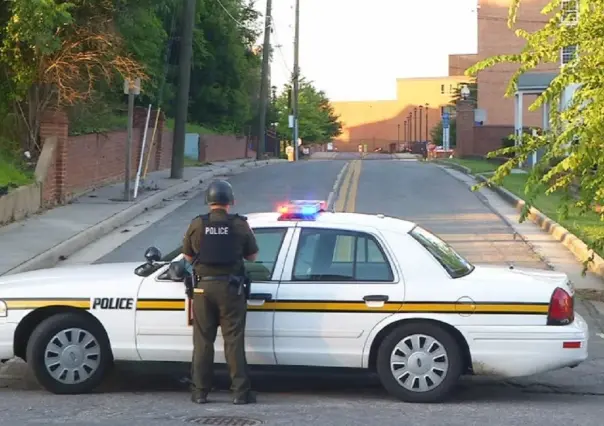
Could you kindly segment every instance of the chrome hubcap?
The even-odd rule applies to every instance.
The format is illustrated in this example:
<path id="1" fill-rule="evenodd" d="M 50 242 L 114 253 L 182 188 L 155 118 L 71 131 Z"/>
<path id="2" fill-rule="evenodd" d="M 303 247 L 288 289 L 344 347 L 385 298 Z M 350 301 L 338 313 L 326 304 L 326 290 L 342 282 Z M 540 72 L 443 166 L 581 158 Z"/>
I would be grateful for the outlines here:
<path id="1" fill-rule="evenodd" d="M 85 330 L 77 328 L 72 328 L 61 331 L 51 338 L 45 350 L 44 357 L 44 363 L 49 374 L 57 381 L 64 384 L 76 384 L 84 381 L 91 377 L 99 367 L 101 358 L 101 349 L 99 343 L 93 335 Z"/>
<path id="2" fill-rule="evenodd" d="M 392 351 L 390 359 L 391 372 L 399 385 L 412 392 L 426 392 L 436 388 L 440 385 L 445 378 L 449 367 L 448 355 L 443 345 L 437 340 L 430 336 L 419 334 L 414 334 L 406 337 L 399 342 Z"/>

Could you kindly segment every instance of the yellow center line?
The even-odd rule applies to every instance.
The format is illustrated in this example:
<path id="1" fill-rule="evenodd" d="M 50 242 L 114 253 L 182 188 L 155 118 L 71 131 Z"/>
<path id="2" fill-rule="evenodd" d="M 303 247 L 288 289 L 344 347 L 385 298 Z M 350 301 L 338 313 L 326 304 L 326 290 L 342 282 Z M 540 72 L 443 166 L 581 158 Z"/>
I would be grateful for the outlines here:
<path id="1" fill-rule="evenodd" d="M 357 160 L 354 169 L 354 173 L 351 177 L 351 183 L 349 193 L 347 199 L 347 205 L 345 211 L 348 212 L 354 212 L 356 207 L 356 201 L 361 172 L 362 165 L 362 161 Z"/>
<path id="2" fill-rule="evenodd" d="M 341 186 L 335 205 L 335 211 L 339 212 L 343 212 L 345 208 L 346 200 L 350 185 L 350 179 L 354 165 L 354 161 L 351 163 L 342 179 Z"/>

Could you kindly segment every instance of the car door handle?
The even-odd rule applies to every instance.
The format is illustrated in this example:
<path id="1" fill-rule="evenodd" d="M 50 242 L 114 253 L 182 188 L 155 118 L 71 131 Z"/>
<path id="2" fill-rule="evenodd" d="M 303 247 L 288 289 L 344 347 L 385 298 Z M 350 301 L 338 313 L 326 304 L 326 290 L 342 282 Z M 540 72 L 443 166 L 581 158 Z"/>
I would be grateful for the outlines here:
<path id="1" fill-rule="evenodd" d="M 270 293 L 253 293 L 249 295 L 249 300 L 260 301 L 271 301 L 272 299 L 272 294 Z"/>
<path id="2" fill-rule="evenodd" d="M 389 300 L 389 296 L 385 295 L 366 295 L 368 296 L 364 296 L 363 299 L 366 302 L 386 302 Z"/>

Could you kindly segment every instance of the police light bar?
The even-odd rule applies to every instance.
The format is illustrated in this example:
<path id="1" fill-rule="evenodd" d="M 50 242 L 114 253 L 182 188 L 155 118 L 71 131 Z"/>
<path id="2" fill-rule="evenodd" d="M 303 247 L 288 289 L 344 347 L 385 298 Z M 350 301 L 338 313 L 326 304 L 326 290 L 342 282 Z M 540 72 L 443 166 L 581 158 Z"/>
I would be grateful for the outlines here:
<path id="1" fill-rule="evenodd" d="M 278 211 L 281 214 L 278 220 L 314 220 L 317 214 L 326 210 L 327 204 L 325 201 L 315 200 L 292 200 L 287 204 L 279 206 Z"/>

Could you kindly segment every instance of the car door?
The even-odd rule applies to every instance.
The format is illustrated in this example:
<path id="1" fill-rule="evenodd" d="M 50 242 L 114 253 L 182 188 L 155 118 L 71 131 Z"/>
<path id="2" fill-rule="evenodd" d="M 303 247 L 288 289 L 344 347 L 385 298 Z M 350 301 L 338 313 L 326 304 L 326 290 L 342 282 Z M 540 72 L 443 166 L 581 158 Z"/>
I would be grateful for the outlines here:
<path id="1" fill-rule="evenodd" d="M 329 229 L 317 223 L 305 222 L 300 224 L 293 236 L 292 247 L 285 263 L 283 275 L 278 289 L 275 310 L 274 342 L 277 364 L 282 365 L 298 365 L 361 368 L 362 364 L 362 353 L 369 334 L 378 323 L 400 309 L 404 298 L 404 283 L 388 246 L 377 230 L 367 226 L 355 226 L 354 230 L 344 225 L 330 225 Z"/>
<path id="2" fill-rule="evenodd" d="M 192 301 L 186 297 L 184 283 L 171 281 L 165 275 L 167 266 L 145 279 L 139 290 L 136 322 L 138 350 L 142 360 L 191 362 L 192 353 Z M 246 356 L 249 364 L 275 364 L 272 330 L 274 313 L 272 303 L 276 298 L 278 279 L 282 272 L 287 251 L 293 235 L 293 227 L 289 232 L 286 226 L 265 226 L 254 228 L 259 251 L 256 262 L 246 262 L 246 267 L 253 280 L 251 297 L 248 301 L 248 313 L 246 321 Z M 225 363 L 224 342 L 219 328 L 215 346 L 215 363 Z M 182 261 L 182 255 L 177 257 L 174 261 Z"/>

